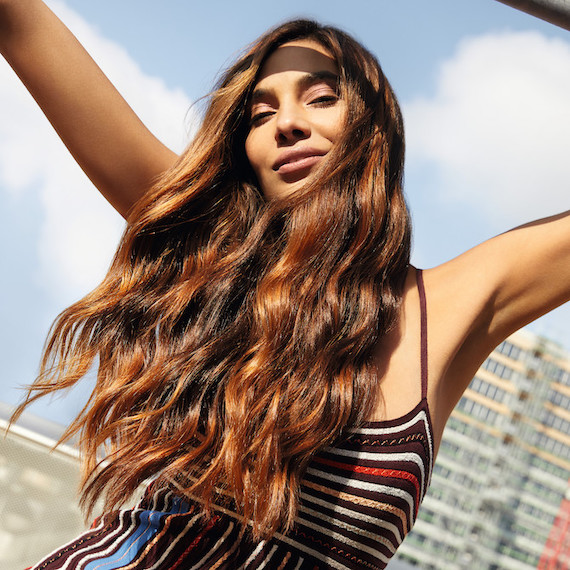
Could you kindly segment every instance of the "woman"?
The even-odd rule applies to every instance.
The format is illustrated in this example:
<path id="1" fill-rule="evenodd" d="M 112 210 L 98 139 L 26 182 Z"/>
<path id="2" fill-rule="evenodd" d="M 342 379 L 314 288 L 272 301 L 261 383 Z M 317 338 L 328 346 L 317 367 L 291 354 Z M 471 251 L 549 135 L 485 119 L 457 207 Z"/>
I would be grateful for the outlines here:
<path id="1" fill-rule="evenodd" d="M 508 334 L 570 298 L 570 216 L 565 214 L 524 226 L 485 243 L 439 267 L 422 272 L 409 265 L 410 226 L 402 193 L 403 131 L 398 104 L 374 57 L 343 32 L 304 21 L 288 23 L 263 36 L 227 73 L 213 95 L 201 129 L 189 149 L 178 160 L 146 130 L 71 35 L 39 0 L 0 0 L 2 52 L 22 78 L 88 176 L 129 223 L 109 273 L 98 288 L 60 315 L 50 334 L 40 374 L 25 405 L 41 395 L 72 386 L 98 361 L 98 382 L 88 406 L 68 432 L 81 434 L 85 461 L 84 500 L 88 506 L 104 495 L 107 513 L 84 535 L 46 558 L 34 568 L 383 568 L 414 522 L 446 420 L 481 362 Z M 150 477 L 153 481 L 136 510 L 112 511 Z M 96 455 L 105 446 L 105 463 Z"/>

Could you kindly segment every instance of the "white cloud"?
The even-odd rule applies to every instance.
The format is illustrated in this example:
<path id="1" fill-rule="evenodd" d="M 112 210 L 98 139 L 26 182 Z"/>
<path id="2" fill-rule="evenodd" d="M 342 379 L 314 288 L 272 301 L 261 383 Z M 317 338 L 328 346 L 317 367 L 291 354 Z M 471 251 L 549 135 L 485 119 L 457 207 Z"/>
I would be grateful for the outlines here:
<path id="1" fill-rule="evenodd" d="M 98 194 L 70 157 L 34 103 L 6 64 L 0 61 L 0 107 L 3 111 L 0 123 L 0 191 L 16 197 L 39 201 L 41 205 L 38 280 L 55 301 L 67 303 L 88 291 L 101 279 L 110 260 L 123 227 L 122 220 Z M 181 151 L 187 141 L 193 116 L 187 114 L 191 102 L 182 91 L 168 88 L 162 80 L 145 75 L 122 47 L 102 37 L 86 22 L 60 2 L 50 2 L 52 7 L 82 42 L 142 119 L 158 137 L 173 149 Z"/>
<path id="2" fill-rule="evenodd" d="M 437 168 L 440 200 L 455 201 L 476 209 L 499 229 L 570 208 L 568 186 L 570 179 L 570 44 L 559 39 L 548 39 L 535 32 L 510 33 L 506 32 L 487 35 L 464 40 L 454 56 L 441 66 L 434 96 L 411 101 L 405 108 L 409 160 L 419 164 L 426 163 Z"/>

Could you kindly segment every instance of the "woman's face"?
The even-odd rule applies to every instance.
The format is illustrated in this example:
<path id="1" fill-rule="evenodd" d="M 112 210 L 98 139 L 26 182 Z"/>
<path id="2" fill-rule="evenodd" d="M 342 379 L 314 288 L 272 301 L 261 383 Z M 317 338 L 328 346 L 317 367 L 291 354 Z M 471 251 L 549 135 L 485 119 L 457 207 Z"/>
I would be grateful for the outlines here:
<path id="1" fill-rule="evenodd" d="M 325 48 L 313 40 L 297 40 L 282 45 L 269 57 L 261 70 L 258 81 L 253 91 L 249 113 L 249 131 L 245 145 L 246 154 L 267 199 L 286 197 L 301 187 L 338 140 L 346 122 L 346 102 L 340 98 L 338 90 L 338 72 L 336 63 Z"/>

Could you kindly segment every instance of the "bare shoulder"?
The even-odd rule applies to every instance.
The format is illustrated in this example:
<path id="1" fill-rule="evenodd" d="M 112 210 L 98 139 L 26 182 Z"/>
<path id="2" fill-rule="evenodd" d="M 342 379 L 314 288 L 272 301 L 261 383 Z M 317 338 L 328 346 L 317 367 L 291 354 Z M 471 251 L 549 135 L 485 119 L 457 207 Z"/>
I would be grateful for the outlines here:
<path id="1" fill-rule="evenodd" d="M 570 213 L 565 213 L 521 226 L 487 241 L 446 263 L 423 272 L 428 306 L 428 319 L 430 394 L 434 413 L 443 424 L 479 366 L 496 345 L 514 331 L 570 299 Z"/>

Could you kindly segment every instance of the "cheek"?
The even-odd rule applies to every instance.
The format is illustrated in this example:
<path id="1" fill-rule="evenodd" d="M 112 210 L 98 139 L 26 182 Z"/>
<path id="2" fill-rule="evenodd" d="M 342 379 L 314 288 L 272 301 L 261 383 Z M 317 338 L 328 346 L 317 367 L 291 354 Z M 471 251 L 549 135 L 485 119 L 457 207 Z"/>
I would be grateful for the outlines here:
<path id="1" fill-rule="evenodd" d="M 338 141 L 343 134 L 346 128 L 347 124 L 347 111 L 344 105 L 334 116 L 330 118 L 329 127 L 329 135 L 330 139 L 334 142 Z"/>
<path id="2" fill-rule="evenodd" d="M 341 138 L 346 130 L 347 121 L 346 120 L 346 114 L 342 111 L 338 112 L 336 111 L 321 115 L 314 124 L 315 130 L 319 135 L 332 143 L 338 142 Z"/>

